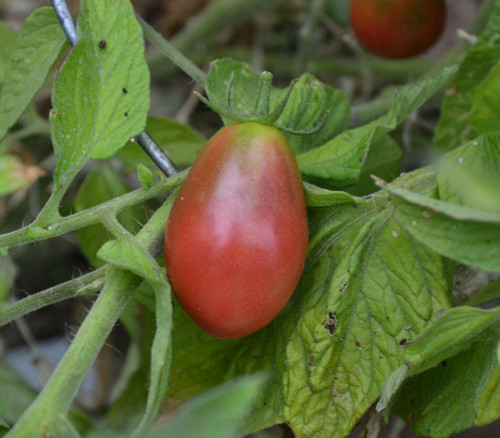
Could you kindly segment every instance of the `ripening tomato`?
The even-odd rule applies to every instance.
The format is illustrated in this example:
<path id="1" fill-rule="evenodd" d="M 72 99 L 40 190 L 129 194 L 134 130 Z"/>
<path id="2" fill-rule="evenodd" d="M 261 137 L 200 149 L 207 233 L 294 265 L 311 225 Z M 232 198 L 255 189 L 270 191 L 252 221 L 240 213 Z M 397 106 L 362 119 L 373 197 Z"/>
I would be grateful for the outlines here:
<path id="1" fill-rule="evenodd" d="M 165 239 L 165 257 L 168 276 L 175 294 L 181 304 L 196 323 L 212 336 L 223 338 L 237 338 L 253 333 L 268 324 L 283 308 L 295 289 L 303 267 L 308 243 L 307 215 L 302 184 L 295 157 L 286 138 L 276 128 L 253 122 L 231 124 L 221 129 L 211 138 L 194 163 L 175 201 L 168 221 Z"/>
<path id="2" fill-rule="evenodd" d="M 350 16 L 351 26 L 359 42 L 368 50 L 379 56 L 390 58 L 404 58 L 417 55 L 427 50 L 438 40 L 444 28 L 446 15 L 446 6 L 444 0 L 351 0 L 350 7 Z"/>

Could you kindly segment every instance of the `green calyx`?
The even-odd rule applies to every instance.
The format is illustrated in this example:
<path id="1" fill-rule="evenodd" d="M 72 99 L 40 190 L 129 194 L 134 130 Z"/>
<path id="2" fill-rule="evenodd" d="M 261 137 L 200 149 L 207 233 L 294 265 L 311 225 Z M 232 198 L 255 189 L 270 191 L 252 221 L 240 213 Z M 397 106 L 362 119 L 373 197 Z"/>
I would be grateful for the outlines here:
<path id="1" fill-rule="evenodd" d="M 238 122 L 257 122 L 266 125 L 274 126 L 281 131 L 292 134 L 303 135 L 314 133 L 322 127 L 328 114 L 328 110 L 313 126 L 306 130 L 300 129 L 296 129 L 292 126 L 284 125 L 278 121 L 284 110 L 289 100 L 297 80 L 292 81 L 283 97 L 275 103 L 272 100 L 273 89 L 272 84 L 273 74 L 267 71 L 263 71 L 259 76 L 258 81 L 257 93 L 250 112 L 238 111 L 233 104 L 233 95 L 234 71 L 230 76 L 228 85 L 225 91 L 225 109 L 221 104 L 217 104 L 198 93 L 197 94 L 201 101 L 214 111 L 218 113 L 227 123 Z"/>

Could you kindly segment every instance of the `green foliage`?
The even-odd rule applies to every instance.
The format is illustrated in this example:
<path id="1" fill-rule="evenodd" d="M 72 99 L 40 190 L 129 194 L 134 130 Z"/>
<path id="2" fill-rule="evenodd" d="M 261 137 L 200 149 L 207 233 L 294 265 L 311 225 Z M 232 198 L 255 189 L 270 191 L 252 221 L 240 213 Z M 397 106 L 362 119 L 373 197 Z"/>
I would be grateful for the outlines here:
<path id="1" fill-rule="evenodd" d="M 500 165 L 500 142 L 499 138 L 481 136 L 449 152 L 440 160 L 437 178 L 440 199 L 446 201 L 481 210 L 500 213 L 500 201 L 499 197 L 500 177 L 499 173 Z"/>
<path id="2" fill-rule="evenodd" d="M 486 135 L 496 136 L 500 135 L 500 129 L 498 125 L 498 120 L 497 116 L 500 111 L 499 101 L 500 99 L 500 88 L 499 84 L 500 78 L 500 66 L 495 66 L 481 84 L 477 88 L 474 93 L 472 100 L 472 110 L 470 118 L 471 125 L 479 132 Z"/>
<path id="3" fill-rule="evenodd" d="M 179 168 L 190 166 L 203 146 L 206 138 L 188 126 L 163 117 L 148 117 L 149 79 L 141 30 L 129 0 L 107 1 L 83 0 L 78 22 L 79 40 L 56 74 L 52 95 L 51 130 L 56 163 L 52 194 L 33 223 L 0 237 L 0 325 L 54 302 L 100 291 L 69 349 L 40 394 L 34 394 L 11 369 L 0 365 L 0 436 L 21 436 L 156 437 L 168 436 L 233 437 L 287 422 L 297 436 L 344 438 L 378 399 L 377 410 L 399 414 L 418 433 L 437 438 L 497 420 L 500 414 L 500 307 L 493 307 L 500 296 L 500 220 L 500 144 L 498 126 L 498 60 L 500 56 L 500 1 L 496 1 L 487 26 L 459 65 L 436 70 L 432 76 L 399 87 L 390 106 L 376 104 L 377 114 L 362 126 L 350 127 L 351 104 L 343 91 L 321 83 L 322 74 L 304 73 L 284 89 L 271 86 L 272 73 L 256 74 L 249 64 L 225 58 L 211 62 L 208 76 L 168 42 L 160 40 L 176 64 L 207 88 L 208 105 L 217 110 L 224 123 L 252 119 L 279 127 L 293 145 L 302 175 L 309 218 L 309 249 L 303 274 L 291 301 L 269 326 L 243 339 L 223 340 L 210 337 L 189 319 L 173 295 L 160 261 L 165 228 L 176 191 L 187 172 L 164 179 L 133 139 L 145 128 Z M 0 138 L 10 131 L 0 156 L 0 195 L 6 195 L 5 212 L 21 197 L 40 168 L 26 165 L 7 149 L 16 140 L 38 160 L 39 144 L 19 134 L 43 116 L 21 115 L 39 91 L 67 44 L 53 9 L 41 7 L 25 22 L 18 36 L 0 23 Z M 94 268 L 104 267 L 9 305 L 5 304 L 14 282 L 15 256 L 5 257 L 9 248 L 70 233 L 76 232 L 79 250 Z M 75 417 L 68 408 L 110 331 L 119 319 L 131 339 L 109 406 L 98 421 Z M 419 161 L 419 168 L 399 176 L 405 170 L 399 128 L 430 100 L 440 105 L 441 91 L 451 83 L 444 98 L 436 134 L 420 140 L 448 150 L 432 168 Z M 464 305 L 453 307 L 453 270 L 458 262 L 491 280 L 477 283 Z M 217 1 L 202 14 L 213 25 L 221 10 L 244 14 L 263 1 L 235 0 L 229 6 Z M 75 212 L 63 217 L 58 213 L 62 202 L 64 212 L 72 205 Z M 168 416 L 182 404 L 172 419 L 157 418 L 163 409 Z M 42 189 L 26 201 L 31 210 Z M 337 17 L 339 8 L 318 1 Z M 139 205 L 164 193 L 164 201 Z M 162 39 L 144 25 L 148 36 Z M 85 166 L 83 178 L 74 178 Z"/>
<path id="4" fill-rule="evenodd" d="M 29 104 L 39 89 L 43 84 L 47 76 L 67 44 L 63 31 L 52 9 L 47 7 L 38 9 L 27 19 L 15 41 L 14 47 L 10 50 L 10 58 L 6 66 L 4 84 L 0 96 L 0 139 L 4 137 L 8 130 L 17 120 Z M 3 51 L 7 51 L 8 44 Z M 7 38 L 7 43 L 11 38 Z"/>
<path id="5" fill-rule="evenodd" d="M 88 173 L 80 187 L 74 201 L 74 208 L 76 212 L 79 212 L 124 194 L 127 192 L 127 187 L 117 173 L 112 168 L 102 165 L 100 170 L 93 171 Z M 105 263 L 97 257 L 97 252 L 102 245 L 112 237 L 111 233 L 105 229 L 103 225 L 99 224 L 95 224 L 88 227 L 79 229 L 77 235 L 80 249 L 94 269 L 101 266 Z M 120 216 L 121 223 L 128 229 L 132 231 L 137 229 L 137 223 L 134 221 L 142 219 L 140 215 L 140 210 L 136 208 L 124 211 Z"/>
<path id="6" fill-rule="evenodd" d="M 0 362 L 0 393 L 2 396 L 0 399 L 0 420 L 9 425 L 14 424 L 22 414 L 33 401 L 36 395 L 36 391 L 29 387 L 29 386 L 19 374 L 4 362 Z"/>
<path id="7" fill-rule="evenodd" d="M 149 73 L 145 62 L 141 29 L 134 16 L 129 1 L 104 2 L 85 0 L 79 21 L 82 37 L 66 60 L 56 78 L 53 96 L 53 107 L 50 117 L 54 147 L 58 163 L 54 177 L 56 185 L 67 186 L 73 177 L 90 158 L 108 158 L 125 145 L 126 141 L 143 130 L 146 122 L 146 115 L 149 105 Z"/>
<path id="8" fill-rule="evenodd" d="M 8 63 L 10 53 L 15 43 L 16 35 L 7 25 L 0 21 L 0 41 L 2 41 L 2 45 L 0 47 L 0 86 L 3 85 L 5 70 Z"/>
<path id="9" fill-rule="evenodd" d="M 435 147 L 448 150 L 453 149 L 477 137 L 479 133 L 476 128 L 471 122 L 471 115 L 474 111 L 477 119 L 478 111 L 482 112 L 478 105 L 473 106 L 474 96 L 479 85 L 488 75 L 500 58 L 500 40 L 497 36 L 500 32 L 500 3 L 495 0 L 493 9 L 489 15 L 489 21 L 484 31 L 467 52 L 459 71 L 450 84 L 442 104 L 440 120 L 437 125 L 434 139 Z M 479 99 L 482 91 L 478 90 L 479 94 L 475 99 Z"/>
<path id="10" fill-rule="evenodd" d="M 150 435 L 151 438 L 159 438 L 167 436 L 209 438 L 233 438 L 239 431 L 242 421 L 249 412 L 256 397 L 264 382 L 263 376 L 255 375 L 253 376 L 246 376 L 227 383 L 199 396 L 186 406 L 180 414 L 170 422 Z"/>
<path id="11" fill-rule="evenodd" d="M 18 157 L 11 155 L 0 155 L 0 196 L 11 194 L 27 186 L 41 174 L 41 171 L 37 167 L 24 165 Z"/>
<path id="12" fill-rule="evenodd" d="M 400 345 L 417 336 L 436 315 L 438 310 L 449 306 L 447 295 L 448 286 L 443 262 L 439 256 L 419 245 L 393 220 L 388 196 L 380 194 L 372 199 L 311 209 L 310 220 L 311 233 L 309 255 L 303 277 L 291 302 L 272 324 L 245 340 L 230 342 L 211 340 L 187 321 L 175 325 L 181 338 L 175 339 L 170 392 L 171 396 L 178 397 L 228 376 L 263 370 L 268 371 L 272 377 L 259 398 L 256 409 L 248 420 L 247 431 L 257 430 L 278 422 L 288 421 L 297 435 L 343 437 L 381 393 L 386 377 L 404 362 Z M 432 174 L 424 173 L 418 178 L 404 177 L 398 183 L 426 191 L 432 182 Z M 205 361 L 206 356 L 213 358 L 209 364 Z"/>
<path id="13" fill-rule="evenodd" d="M 500 388 L 498 384 L 500 376 L 500 366 L 498 362 L 496 351 L 500 336 L 497 325 L 494 329 L 488 330 L 467 349 L 443 361 L 438 365 L 423 373 L 410 378 L 396 398 L 393 410 L 412 426 L 413 430 L 422 435 L 436 437 L 445 437 L 470 427 L 487 424 L 497 419 L 500 406 Z M 460 324 L 459 330 L 463 330 L 465 325 Z"/>
<path id="14" fill-rule="evenodd" d="M 309 74 L 304 74 L 294 83 L 284 90 L 272 89 L 266 91 L 266 86 L 270 87 L 270 79 L 265 76 L 267 72 L 260 77 L 254 73 L 249 65 L 229 59 L 222 59 L 211 63 L 208 77 L 207 92 L 210 102 L 223 117 L 225 124 L 232 121 L 255 120 L 271 124 L 282 130 L 296 153 L 303 152 L 318 146 L 346 129 L 349 122 L 349 103 L 342 92 L 326 86 Z"/>
<path id="15" fill-rule="evenodd" d="M 179 167 L 190 166 L 207 140 L 203 136 L 188 126 L 179 123 L 171 119 L 159 117 L 148 117 L 146 125 L 146 129 L 156 142 Z M 126 170 L 131 172 L 135 171 L 138 163 L 151 167 L 151 160 L 144 152 L 136 142 L 129 142 L 118 154 L 119 159 L 124 163 Z"/>
<path id="16" fill-rule="evenodd" d="M 442 70 L 439 74 L 409 85 L 402 87 L 396 95 L 394 101 L 387 114 L 368 124 L 360 127 L 345 131 L 325 144 L 308 152 L 301 154 L 297 157 L 302 175 L 305 179 L 318 185 L 322 185 L 332 188 L 344 188 L 354 185 L 360 179 L 360 174 L 372 144 L 394 129 L 414 111 L 418 109 L 422 104 L 445 85 L 455 72 L 455 68 L 449 67 Z"/>
<path id="17" fill-rule="evenodd" d="M 404 189 L 388 185 L 384 187 L 391 193 L 392 201 L 396 207 L 395 218 L 413 237 L 438 253 L 463 263 L 489 271 L 500 273 L 500 214 L 483 211 L 446 202 Z"/>

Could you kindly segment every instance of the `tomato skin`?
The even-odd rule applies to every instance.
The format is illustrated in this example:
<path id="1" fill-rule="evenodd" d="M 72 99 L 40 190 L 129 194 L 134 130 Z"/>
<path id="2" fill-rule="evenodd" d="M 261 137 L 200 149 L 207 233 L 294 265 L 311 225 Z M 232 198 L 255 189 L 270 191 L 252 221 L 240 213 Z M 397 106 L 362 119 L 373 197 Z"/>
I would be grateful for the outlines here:
<path id="1" fill-rule="evenodd" d="M 446 6 L 444 0 L 351 0 L 350 7 L 350 16 L 351 26 L 359 42 L 368 50 L 377 55 L 388 58 L 403 58 L 415 56 L 424 52 L 438 40 L 444 28 L 446 16 Z"/>
<path id="2" fill-rule="evenodd" d="M 221 129 L 211 138 L 194 163 L 175 201 L 168 221 L 165 239 L 165 257 L 168 276 L 175 294 L 182 306 L 198 325 L 211 335 L 222 338 L 237 338 L 253 333 L 268 324 L 283 308 L 294 291 L 302 270 L 307 250 L 308 238 L 307 217 L 303 189 L 296 159 L 285 137 L 276 128 L 252 122 L 231 124 Z"/>

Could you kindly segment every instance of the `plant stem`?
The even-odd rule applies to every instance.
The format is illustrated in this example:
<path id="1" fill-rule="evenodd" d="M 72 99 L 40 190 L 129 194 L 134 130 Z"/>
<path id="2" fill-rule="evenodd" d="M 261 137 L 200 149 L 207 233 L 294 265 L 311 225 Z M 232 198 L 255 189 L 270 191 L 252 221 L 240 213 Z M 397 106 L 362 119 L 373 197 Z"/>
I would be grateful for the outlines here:
<path id="1" fill-rule="evenodd" d="M 0 327 L 8 324 L 18 318 L 47 306 L 75 297 L 86 294 L 98 292 L 103 285 L 104 267 L 100 269 L 34 294 L 13 303 L 4 308 L 0 309 Z"/>
<path id="2" fill-rule="evenodd" d="M 6 436 L 12 438 L 27 437 L 31 438 L 44 437 L 54 433 L 64 422 L 64 418 L 82 382 L 111 330 L 121 314 L 126 304 L 141 280 L 130 272 L 108 265 L 104 268 L 106 272 L 105 285 L 63 358 L 54 371 L 49 380 L 38 396 Z M 149 249 L 155 254 L 155 244 L 164 231 L 170 206 L 166 201 L 153 215 L 136 237 L 140 244 Z"/>
<path id="3" fill-rule="evenodd" d="M 304 73 L 308 58 L 311 51 L 311 45 L 314 34 L 314 31 L 319 18 L 324 12 L 325 0 L 312 0 L 309 5 L 307 18 L 299 30 L 299 38 L 295 69 L 296 77 L 303 73 Z"/>
<path id="4" fill-rule="evenodd" d="M 144 20 L 140 16 L 136 15 L 137 19 L 142 26 L 145 37 L 163 54 L 171 60 L 171 61 L 204 87 L 206 86 L 207 76 L 205 73 L 188 58 L 184 55 L 151 26 Z"/>
<path id="5" fill-rule="evenodd" d="M 18 230 L 0 236 L 0 248 L 10 248 L 58 236 L 68 232 L 101 222 L 103 215 L 112 213 L 117 214 L 124 209 L 140 203 L 174 188 L 180 184 L 187 174 L 187 170 L 165 180 L 153 185 L 148 188 L 141 188 L 98 205 L 66 217 L 62 217 L 56 221 L 48 224 L 39 225 L 38 218 L 33 224 Z"/>
<path id="6" fill-rule="evenodd" d="M 12 429 L 7 433 L 5 437 L 40 437 L 52 434 L 61 427 L 62 421 L 84 378 L 94 361 L 99 351 L 132 294 L 140 279 L 129 272 L 108 265 L 106 275 L 106 284 L 64 356 L 45 386 L 36 399 L 24 413 Z"/>
<path id="7" fill-rule="evenodd" d="M 257 13 L 262 13 L 271 8 L 279 4 L 284 3 L 284 0 L 217 0 L 211 2 L 203 11 L 186 26 L 182 32 L 175 36 L 172 42 L 175 47 L 182 52 L 191 54 L 195 49 L 197 44 L 201 43 L 205 46 L 213 42 L 226 28 L 233 28 L 238 24 L 243 22 Z"/>

